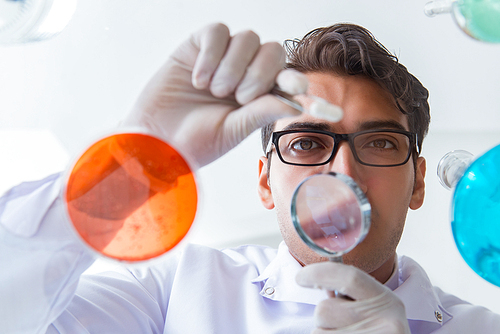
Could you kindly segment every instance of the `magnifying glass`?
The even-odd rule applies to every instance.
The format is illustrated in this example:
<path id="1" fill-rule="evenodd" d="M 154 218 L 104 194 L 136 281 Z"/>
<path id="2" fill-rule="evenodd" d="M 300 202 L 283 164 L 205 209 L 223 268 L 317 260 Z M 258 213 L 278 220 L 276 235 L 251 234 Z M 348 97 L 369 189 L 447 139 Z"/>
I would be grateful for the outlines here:
<path id="1" fill-rule="evenodd" d="M 300 183 L 293 194 L 291 206 L 291 215 L 294 226 L 301 239 L 312 249 L 320 255 L 326 257 L 335 262 L 342 262 L 342 256 L 350 251 L 364 239 L 368 232 L 370 225 L 371 206 L 363 192 L 352 178 L 346 175 L 331 172 L 326 174 L 317 174 L 309 177 Z"/>

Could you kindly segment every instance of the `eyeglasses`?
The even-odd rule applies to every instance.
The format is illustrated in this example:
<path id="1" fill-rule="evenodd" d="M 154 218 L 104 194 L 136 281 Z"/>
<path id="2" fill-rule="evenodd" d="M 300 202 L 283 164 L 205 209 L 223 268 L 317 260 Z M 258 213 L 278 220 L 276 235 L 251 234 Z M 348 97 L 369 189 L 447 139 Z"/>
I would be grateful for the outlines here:
<path id="1" fill-rule="evenodd" d="M 347 141 L 355 159 L 360 163 L 367 166 L 390 167 L 404 165 L 409 159 L 413 149 L 419 154 L 415 144 L 417 138 L 416 134 L 401 130 L 387 129 L 376 129 L 347 134 L 338 134 L 326 131 L 316 130 L 292 130 L 273 132 L 266 150 L 266 155 L 271 152 L 273 144 L 276 149 L 277 154 L 281 161 L 286 164 L 301 166 L 317 166 L 329 163 L 334 157 L 342 141 Z"/>

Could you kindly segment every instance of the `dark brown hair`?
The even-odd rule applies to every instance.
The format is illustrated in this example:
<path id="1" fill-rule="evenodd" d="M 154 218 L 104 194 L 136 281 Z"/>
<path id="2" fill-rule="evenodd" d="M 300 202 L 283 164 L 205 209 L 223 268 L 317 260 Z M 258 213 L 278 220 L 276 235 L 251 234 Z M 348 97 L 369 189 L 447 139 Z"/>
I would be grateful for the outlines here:
<path id="1" fill-rule="evenodd" d="M 417 134 L 418 140 L 417 144 L 420 152 L 423 139 L 428 131 L 430 119 L 427 90 L 416 77 L 411 74 L 403 65 L 399 63 L 397 57 L 389 52 L 368 30 L 360 26 L 352 24 L 336 24 L 332 26 L 315 29 L 304 36 L 302 40 L 297 39 L 285 41 L 284 45 L 287 52 L 287 68 L 292 68 L 301 72 L 324 72 L 339 75 L 363 75 L 374 80 L 393 96 L 400 111 L 408 117 L 409 131 Z M 261 129 L 263 150 L 265 150 L 276 123 L 271 123 Z"/>

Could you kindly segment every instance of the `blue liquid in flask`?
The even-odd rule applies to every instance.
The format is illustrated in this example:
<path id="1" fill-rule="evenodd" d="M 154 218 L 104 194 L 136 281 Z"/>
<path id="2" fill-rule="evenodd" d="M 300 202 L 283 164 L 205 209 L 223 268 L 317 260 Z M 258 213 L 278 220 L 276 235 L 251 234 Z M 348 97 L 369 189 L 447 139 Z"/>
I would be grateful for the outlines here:
<path id="1" fill-rule="evenodd" d="M 461 255 L 469 266 L 479 275 L 496 286 L 500 286 L 500 144 L 480 157 L 469 166 L 455 188 L 452 207 L 452 228 L 455 241 Z"/>

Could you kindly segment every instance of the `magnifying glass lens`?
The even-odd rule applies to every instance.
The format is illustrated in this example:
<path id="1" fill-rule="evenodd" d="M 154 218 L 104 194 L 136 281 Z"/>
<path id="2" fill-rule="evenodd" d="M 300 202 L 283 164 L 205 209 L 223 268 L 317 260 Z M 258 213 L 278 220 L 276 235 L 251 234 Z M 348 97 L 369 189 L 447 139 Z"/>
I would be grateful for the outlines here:
<path id="1" fill-rule="evenodd" d="M 354 248 L 365 236 L 369 227 L 370 206 L 366 198 L 353 180 L 344 175 L 338 174 L 317 174 L 303 181 L 295 191 L 292 201 L 292 219 L 298 233 L 308 245 L 322 255 L 333 257 L 341 256 Z"/>

